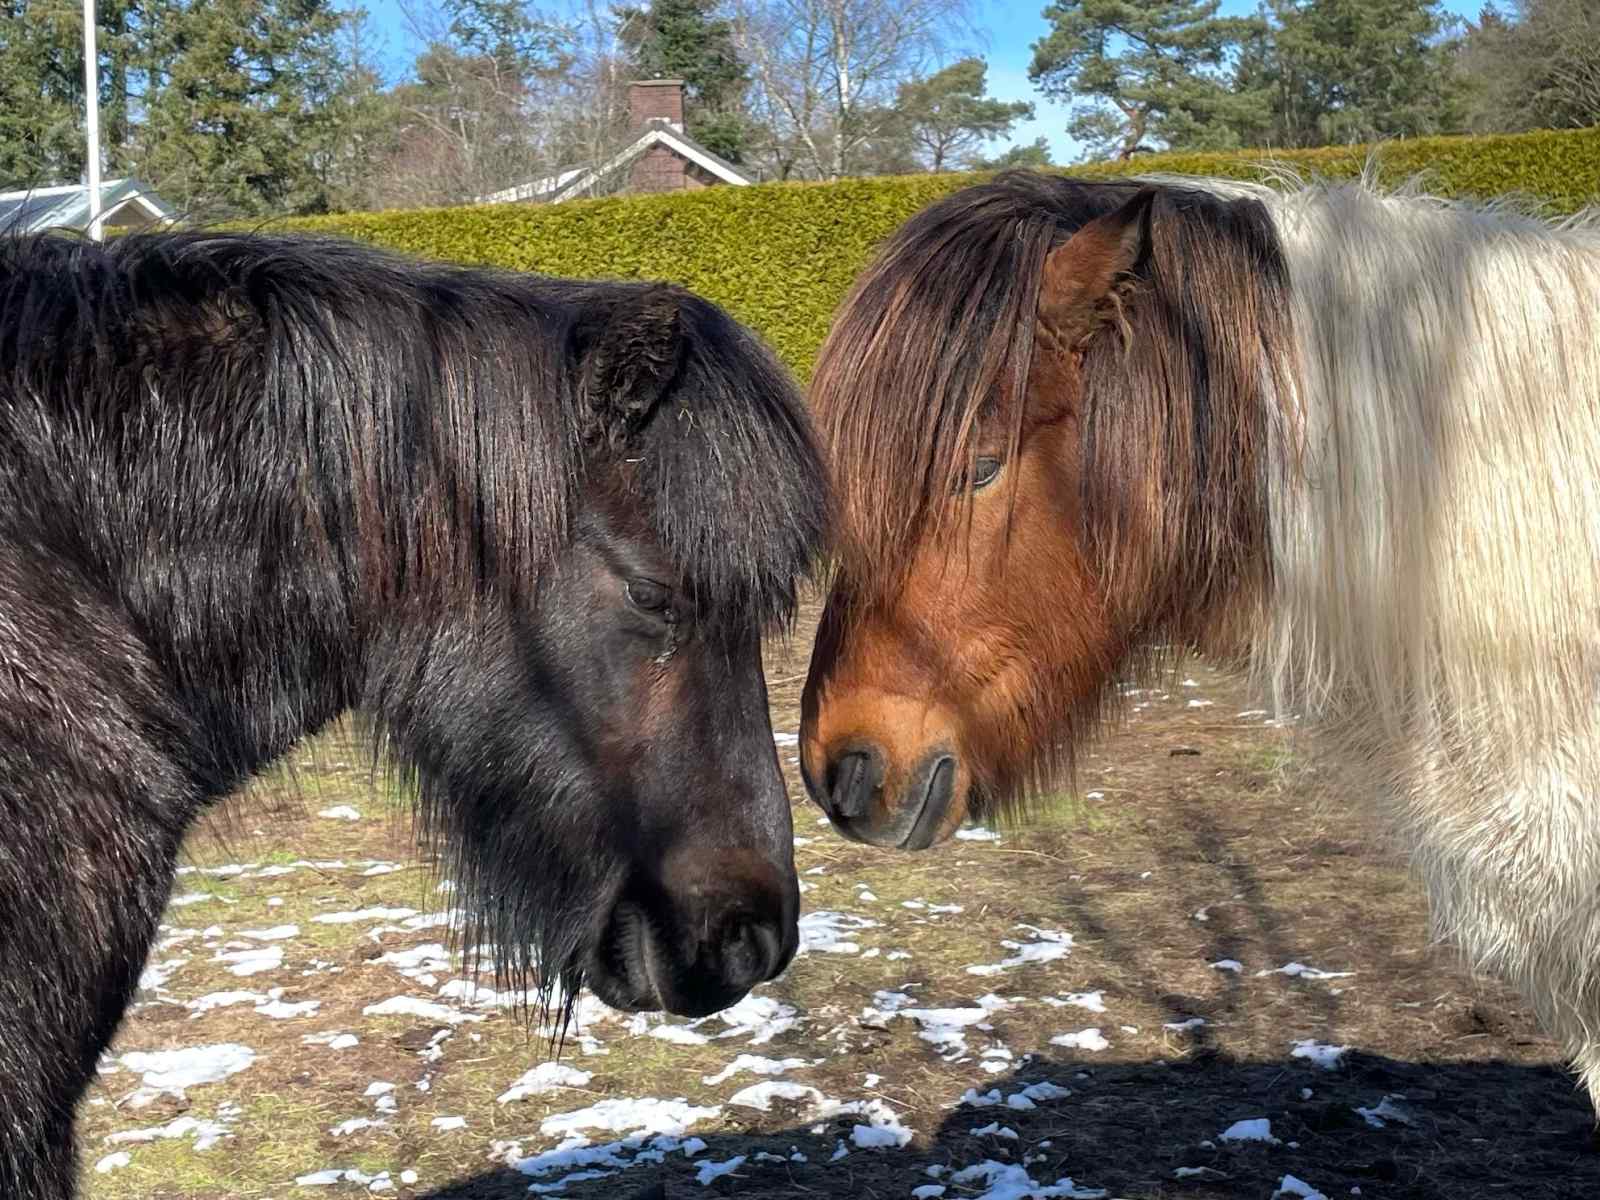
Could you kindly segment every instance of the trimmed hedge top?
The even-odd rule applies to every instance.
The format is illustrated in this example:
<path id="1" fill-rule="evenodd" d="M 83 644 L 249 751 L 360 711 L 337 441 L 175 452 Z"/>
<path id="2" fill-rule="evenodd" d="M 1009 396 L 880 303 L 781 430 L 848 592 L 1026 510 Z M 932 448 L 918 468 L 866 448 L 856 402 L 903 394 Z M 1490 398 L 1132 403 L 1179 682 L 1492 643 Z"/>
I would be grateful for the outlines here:
<path id="1" fill-rule="evenodd" d="M 943 174 L 849 179 L 830 184 L 778 183 L 539 206 L 512 204 L 300 218 L 274 222 L 272 228 L 346 236 L 427 257 L 579 278 L 645 278 L 676 282 L 712 300 L 760 333 L 800 377 L 806 377 L 836 308 L 880 241 L 920 208 L 987 175 Z M 1568 214 L 1600 201 L 1600 133 L 1600 128 L 1475 138 L 1451 137 L 1302 151 L 1146 155 L 1125 163 L 1088 164 L 1063 170 L 1077 177 L 1100 177 L 1157 172 L 1259 180 L 1278 164 L 1308 177 L 1351 178 L 1374 160 L 1380 180 L 1393 184 L 1414 176 L 1436 195 L 1487 198 L 1512 193 L 1534 198 L 1556 213 Z"/>

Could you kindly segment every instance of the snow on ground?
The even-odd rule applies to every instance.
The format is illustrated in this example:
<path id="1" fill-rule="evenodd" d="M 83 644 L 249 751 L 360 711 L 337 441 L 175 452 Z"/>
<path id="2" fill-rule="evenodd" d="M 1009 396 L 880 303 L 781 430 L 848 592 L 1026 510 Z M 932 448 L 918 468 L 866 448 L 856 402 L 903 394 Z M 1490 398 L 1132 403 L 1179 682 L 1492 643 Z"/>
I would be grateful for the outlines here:
<path id="1" fill-rule="evenodd" d="M 117 1060 L 121 1067 L 140 1076 L 142 1086 L 123 1100 L 126 1105 L 135 1108 L 146 1106 L 163 1095 L 169 1095 L 181 1100 L 185 1099 L 187 1090 L 223 1080 L 249 1068 L 256 1059 L 255 1051 L 241 1044 L 225 1043 L 161 1051 L 126 1053 Z"/>
<path id="2" fill-rule="evenodd" d="M 418 1181 L 405 1162 L 383 1159 L 395 1146 L 425 1144 L 466 1171 L 490 1165 L 520 1173 L 531 1195 L 565 1195 L 583 1185 L 671 1159 L 688 1179 L 718 1195 L 781 1163 L 836 1163 L 840 1181 L 859 1163 L 912 1158 L 945 1128 L 960 1136 L 939 1146 L 954 1161 L 911 1169 L 892 1193 L 924 1200 L 1090 1200 L 1110 1195 L 1095 1185 L 1095 1164 L 1053 1155 L 1026 1132 L 1058 1117 L 1063 1127 L 1094 1102 L 1094 1076 L 1156 1046 L 1152 1059 L 1226 1037 L 1232 1013 L 1217 999 L 1256 992 L 1283 996 L 1286 1016 L 1278 1050 L 1320 1091 L 1349 1080 L 1350 1046 L 1303 1036 L 1345 1027 L 1310 1023 L 1319 1011 L 1293 1002 L 1337 992 L 1314 984 L 1353 976 L 1293 959 L 1330 957 L 1323 942 L 1267 948 L 1227 938 L 1227 884 L 1187 897 L 1172 919 L 1217 941 L 1199 945 L 1178 978 L 1140 979 L 1161 1004 L 1130 995 L 1129 976 L 1101 968 L 1107 934 L 1050 896 L 1019 893 L 1010 907 L 963 886 L 969 872 L 1001 872 L 1028 844 L 973 826 L 942 865 L 905 879 L 888 870 L 866 882 L 829 857 L 833 836 L 794 837 L 811 892 L 802 911 L 797 967 L 831 979 L 828 989 L 768 983 L 726 1010 L 700 1018 L 613 1012 L 588 993 L 577 995 L 558 1057 L 549 1022 L 521 1040 L 507 1038 L 517 1010 L 541 1000 L 512 981 L 464 976 L 458 911 L 427 911 L 456 889 L 403 862 L 348 856 L 188 868 L 195 888 L 176 895 L 141 981 L 143 1011 L 169 1018 L 138 1025 L 139 1048 L 106 1056 L 99 1085 L 116 1109 L 112 1127 L 85 1145 L 85 1172 L 110 1189 L 141 1177 L 141 1155 L 208 1154 L 214 1162 L 273 1129 L 238 1114 L 267 1065 L 306 1076 L 305 1107 L 317 1115 L 314 1148 L 256 1187 L 271 1195 L 384 1193 Z M 1272 1155 L 1278 1198 L 1324 1200 L 1278 1111 L 1246 1095 L 1197 1133 L 1208 1153 Z M 1340 1110 L 1359 1133 L 1404 1127 L 1416 1118 L 1407 1097 L 1375 1087 Z M 370 825 L 352 805 L 322 809 L 321 834 L 353 838 Z M 803 1130 L 816 1139 L 804 1148 L 728 1143 L 730 1135 Z M 1116 886 L 1155 889 L 1169 873 L 1165 862 L 1135 861 Z M 1212 1180 L 1213 1168 L 1182 1166 L 1161 1179 Z M 310 904 L 294 878 L 324 880 Z M 1063 870 L 1051 885 L 1066 891 L 1083 878 Z M 1206 708 L 1212 701 L 1180 697 L 1171 707 Z M 946 936 L 960 957 L 939 960 Z M 491 966 L 497 947 L 474 947 Z"/>
<path id="3" fill-rule="evenodd" d="M 965 968 L 968 974 L 980 976 L 992 976 L 1026 965 L 1053 961 L 1068 956 L 1072 947 L 1072 935 L 1063 931 L 1042 929 L 1020 924 L 1016 927 L 1032 934 L 1031 940 L 1024 942 L 1008 939 L 1002 940 L 1001 945 L 1017 953 L 995 964 L 970 965 Z"/>

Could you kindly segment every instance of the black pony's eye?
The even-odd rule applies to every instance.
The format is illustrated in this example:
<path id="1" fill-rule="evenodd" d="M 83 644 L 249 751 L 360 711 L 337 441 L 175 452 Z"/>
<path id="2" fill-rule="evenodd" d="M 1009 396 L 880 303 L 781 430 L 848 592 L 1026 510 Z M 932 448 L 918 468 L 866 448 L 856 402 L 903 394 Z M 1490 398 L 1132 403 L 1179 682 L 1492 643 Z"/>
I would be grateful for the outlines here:
<path id="1" fill-rule="evenodd" d="M 670 597 L 670 591 L 666 586 L 646 578 L 634 578 L 627 581 L 626 590 L 628 599 L 633 606 L 646 613 L 659 614 L 666 610 Z"/>
<path id="2" fill-rule="evenodd" d="M 1001 459 L 994 457 L 979 457 L 975 463 L 969 487 L 974 491 L 983 489 L 995 480 L 1001 469 Z"/>

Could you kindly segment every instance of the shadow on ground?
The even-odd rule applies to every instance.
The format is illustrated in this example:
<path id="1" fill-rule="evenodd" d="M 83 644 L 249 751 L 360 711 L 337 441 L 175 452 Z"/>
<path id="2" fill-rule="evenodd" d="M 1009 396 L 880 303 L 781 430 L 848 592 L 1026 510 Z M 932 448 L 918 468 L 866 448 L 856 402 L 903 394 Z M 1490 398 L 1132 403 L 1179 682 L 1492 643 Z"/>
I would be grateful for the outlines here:
<path id="1" fill-rule="evenodd" d="M 581 1200 L 599 1196 L 654 1200 L 723 1196 L 794 1200 L 804 1197 L 900 1197 L 943 1183 L 945 1196 L 1024 1200 L 1034 1196 L 1217 1200 L 1275 1196 L 1289 1175 L 1330 1199 L 1352 1195 L 1385 1200 L 1591 1200 L 1600 1195 L 1600 1164 L 1591 1112 L 1569 1076 L 1555 1069 L 1488 1062 L 1425 1065 L 1350 1052 L 1331 1071 L 1301 1059 L 1250 1063 L 1202 1052 L 1181 1062 L 1098 1066 L 1036 1059 L 991 1084 L 997 1104 L 950 1109 L 940 1128 L 902 1150 L 855 1148 L 850 1117 L 747 1136 L 717 1134 L 691 1159 L 681 1153 L 601 1179 L 571 1183 L 558 1194 Z M 529 1195 L 531 1185 L 554 1185 L 561 1173 L 535 1178 L 502 1168 L 429 1193 L 430 1200 L 476 1200 Z M 1226 1141 L 1220 1136 L 1237 1122 L 1268 1119 L 1272 1141 Z M 1034 1103 L 1007 1100 L 1042 1080 L 1072 1092 Z M 726 1163 L 738 1155 L 745 1161 L 704 1185 L 697 1178 L 703 1163 Z"/>

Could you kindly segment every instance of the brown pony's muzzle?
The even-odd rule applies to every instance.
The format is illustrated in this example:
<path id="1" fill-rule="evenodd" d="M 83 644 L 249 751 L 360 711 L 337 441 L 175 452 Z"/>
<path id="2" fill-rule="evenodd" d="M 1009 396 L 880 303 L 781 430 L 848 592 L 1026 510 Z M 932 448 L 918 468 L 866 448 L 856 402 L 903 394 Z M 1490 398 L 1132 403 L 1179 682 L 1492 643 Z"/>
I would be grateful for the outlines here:
<path id="1" fill-rule="evenodd" d="M 917 851 L 949 838 L 964 820 L 970 775 L 961 759 L 957 726 L 941 706 L 871 689 L 856 689 L 846 695 L 819 697 L 815 672 L 804 696 L 801 733 L 801 769 L 807 791 L 841 833 L 855 841 Z"/>

